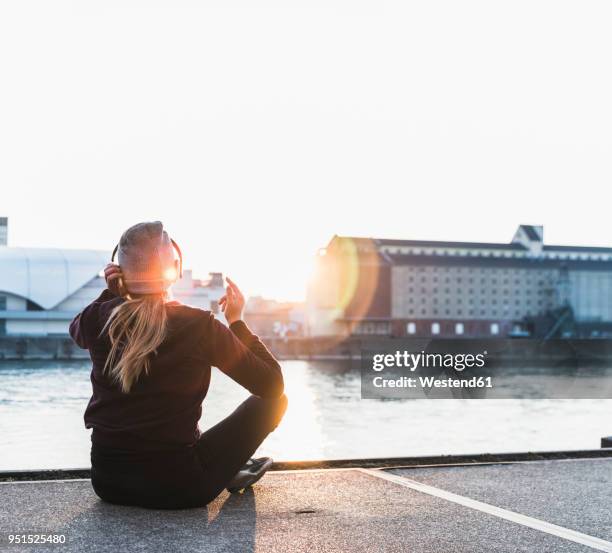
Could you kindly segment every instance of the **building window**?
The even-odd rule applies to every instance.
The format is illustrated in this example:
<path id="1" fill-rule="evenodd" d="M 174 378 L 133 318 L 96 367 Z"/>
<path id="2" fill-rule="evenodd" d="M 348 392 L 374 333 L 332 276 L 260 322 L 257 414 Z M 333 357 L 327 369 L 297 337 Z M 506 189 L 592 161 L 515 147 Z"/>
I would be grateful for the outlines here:
<path id="1" fill-rule="evenodd" d="M 5 336 L 6 334 L 6 319 L 0 319 L 0 336 Z"/>
<path id="2" fill-rule="evenodd" d="M 498 335 L 499 333 L 499 327 L 498 323 L 492 323 L 490 326 L 490 333 L 493 335 Z"/>
<path id="3" fill-rule="evenodd" d="M 464 332 L 464 327 L 463 323 L 456 323 L 455 328 L 455 334 L 460 335 L 462 335 Z"/>
<path id="4" fill-rule="evenodd" d="M 0 295 L 0 311 L 6 311 L 7 307 L 7 296 L 3 295 Z"/>
<path id="5" fill-rule="evenodd" d="M 413 322 L 409 322 L 408 324 L 407 322 L 406 329 L 408 334 L 415 334 L 416 332 L 416 324 Z"/>
<path id="6" fill-rule="evenodd" d="M 439 323 L 435 322 L 431 324 L 431 333 L 435 335 L 438 335 L 440 332 L 440 327 Z"/>

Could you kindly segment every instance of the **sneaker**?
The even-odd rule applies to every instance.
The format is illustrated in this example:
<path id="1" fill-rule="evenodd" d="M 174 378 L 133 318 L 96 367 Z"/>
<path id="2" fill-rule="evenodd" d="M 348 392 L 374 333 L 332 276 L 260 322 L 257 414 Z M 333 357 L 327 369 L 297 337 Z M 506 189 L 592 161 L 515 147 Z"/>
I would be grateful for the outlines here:
<path id="1" fill-rule="evenodd" d="M 227 490 L 231 493 L 237 492 L 252 485 L 258 481 L 272 465 L 273 459 L 269 457 L 264 457 L 256 459 L 254 458 L 249 459 L 239 472 L 234 476 L 227 486 Z"/>

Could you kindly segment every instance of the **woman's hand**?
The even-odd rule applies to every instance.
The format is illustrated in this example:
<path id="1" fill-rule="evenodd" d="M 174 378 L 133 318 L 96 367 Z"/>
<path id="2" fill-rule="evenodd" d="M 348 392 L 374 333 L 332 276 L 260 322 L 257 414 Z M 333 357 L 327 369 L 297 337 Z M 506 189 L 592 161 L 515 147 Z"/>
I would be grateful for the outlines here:
<path id="1" fill-rule="evenodd" d="M 104 270 L 104 274 L 107 286 L 110 292 L 117 296 L 121 296 L 120 283 L 121 278 L 122 280 L 122 274 L 119 266 L 113 263 L 109 263 Z"/>
<path id="2" fill-rule="evenodd" d="M 225 295 L 219 300 L 219 303 L 227 321 L 230 326 L 232 323 L 242 319 L 245 304 L 245 300 L 243 295 L 235 283 L 228 277 L 226 277 L 228 284 Z"/>

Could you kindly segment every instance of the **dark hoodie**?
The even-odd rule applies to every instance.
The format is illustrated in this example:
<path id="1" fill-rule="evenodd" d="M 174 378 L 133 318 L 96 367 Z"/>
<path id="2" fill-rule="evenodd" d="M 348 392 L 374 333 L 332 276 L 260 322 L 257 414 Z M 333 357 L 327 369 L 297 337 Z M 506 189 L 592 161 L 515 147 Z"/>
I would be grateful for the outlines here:
<path id="1" fill-rule="evenodd" d="M 84 415 L 85 427 L 93 429 L 91 441 L 103 446 L 137 450 L 158 450 L 191 445 L 200 437 L 198 422 L 210 382 L 211 366 L 215 366 L 255 395 L 266 398 L 280 397 L 284 386 L 280 365 L 259 339 L 248 328 L 244 322 L 238 320 L 228 328 L 217 320 L 211 312 L 174 302 L 167 302 L 168 324 L 167 336 L 151 360 L 148 374 L 142 373 L 129 392 L 125 393 L 102 371 L 111 347 L 107 331 L 101 332 L 113 309 L 125 300 L 105 290 L 98 298 L 75 317 L 70 326 L 70 334 L 79 347 L 89 350 L 93 365 L 91 376 L 93 393 Z"/>

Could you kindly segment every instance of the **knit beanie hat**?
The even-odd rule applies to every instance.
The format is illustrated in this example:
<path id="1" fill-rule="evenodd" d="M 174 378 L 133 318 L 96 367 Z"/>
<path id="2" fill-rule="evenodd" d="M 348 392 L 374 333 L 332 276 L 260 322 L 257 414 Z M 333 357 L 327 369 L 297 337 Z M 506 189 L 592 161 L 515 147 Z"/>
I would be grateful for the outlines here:
<path id="1" fill-rule="evenodd" d="M 118 249 L 118 263 L 121 269 L 125 285 L 129 293 L 140 294 L 154 294 L 163 292 L 173 284 L 177 278 L 173 245 L 161 222 L 156 221 L 136 224 L 125 231 L 121 237 Z"/>

